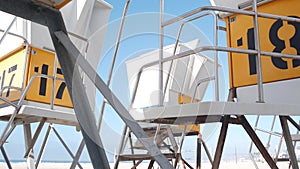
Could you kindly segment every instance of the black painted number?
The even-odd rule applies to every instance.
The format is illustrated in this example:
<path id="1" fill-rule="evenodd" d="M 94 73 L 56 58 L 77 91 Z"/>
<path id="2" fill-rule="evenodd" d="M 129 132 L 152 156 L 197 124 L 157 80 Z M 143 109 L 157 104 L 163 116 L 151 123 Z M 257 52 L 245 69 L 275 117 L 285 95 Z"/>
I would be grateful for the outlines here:
<path id="1" fill-rule="evenodd" d="M 269 36 L 270 41 L 274 47 L 273 51 L 272 52 L 282 53 L 283 50 L 286 49 L 286 45 L 285 41 L 278 36 L 278 33 L 280 29 L 283 25 L 283 21 L 282 20 L 278 20 L 273 23 L 273 24 L 270 29 Z M 291 47 L 297 50 L 297 55 L 300 55 L 300 23 L 294 22 L 290 22 L 289 20 L 288 24 L 293 26 L 295 29 L 295 33 L 291 39 L 289 39 L 290 44 L 290 48 Z M 288 65 L 287 61 L 286 61 L 281 58 L 276 57 L 272 57 L 272 64 L 279 69 L 286 70 L 288 69 Z M 248 48 L 249 50 L 253 50 L 255 49 L 254 28 L 250 28 L 247 32 L 247 38 Z M 250 71 L 250 75 L 254 75 L 257 74 L 256 65 L 256 59 L 254 54 L 248 54 L 248 58 Z M 295 68 L 300 66 L 300 60 L 296 59 L 292 59 L 292 67 Z M 237 42 L 238 46 L 242 46 L 242 38 L 241 38 L 237 40 Z M 293 17 L 298 18 L 300 17 L 294 16 L 290 16 Z"/>
<path id="2" fill-rule="evenodd" d="M 47 78 L 41 77 L 40 81 L 39 94 L 41 96 L 46 96 L 47 86 Z M 57 92 L 55 98 L 60 99 L 62 99 L 63 94 L 65 90 L 66 86 L 65 82 L 62 82 L 59 87 Z M 48 75 L 48 72 L 49 66 L 45 64 L 43 64 L 42 67 L 41 74 Z M 62 76 L 62 72 L 61 69 L 57 68 L 57 74 L 61 74 Z M 34 70 L 34 71 L 38 73 L 39 71 L 39 67 L 35 67 Z"/>
<path id="3" fill-rule="evenodd" d="M 286 48 L 285 43 L 285 41 L 279 38 L 278 33 L 279 29 L 283 26 L 283 21 L 281 20 L 277 20 L 272 26 L 270 30 L 269 37 L 271 42 L 275 47 L 273 51 L 273 52 L 277 52 L 280 53 Z M 295 29 L 295 33 L 293 37 L 290 40 L 289 38 L 290 46 L 297 50 L 297 55 L 299 55 L 300 53 L 300 23 L 294 22 L 290 22 L 289 20 L 288 24 L 291 25 L 293 25 Z M 282 58 L 272 57 L 272 62 L 274 65 L 275 66 L 280 69 L 288 69 L 288 65 L 286 60 L 285 62 Z M 293 59 L 293 68 L 300 66 L 300 60 Z M 294 17 L 298 18 L 299 17 L 293 16 L 290 17 Z"/>
<path id="4" fill-rule="evenodd" d="M 4 84 L 7 76 L 6 74 L 10 75 L 11 74 L 9 81 L 8 88 L 7 92 L 6 93 L 5 97 L 9 97 L 10 95 L 10 91 L 11 91 L 10 87 L 13 85 L 13 81 L 15 76 L 15 73 L 14 73 L 17 69 L 17 65 L 15 65 L 11 67 L 7 70 L 4 70 L 2 73 L 2 75 L 0 75 L 1 88 L 0 88 L 1 90 L 4 86 L 5 88 Z"/>

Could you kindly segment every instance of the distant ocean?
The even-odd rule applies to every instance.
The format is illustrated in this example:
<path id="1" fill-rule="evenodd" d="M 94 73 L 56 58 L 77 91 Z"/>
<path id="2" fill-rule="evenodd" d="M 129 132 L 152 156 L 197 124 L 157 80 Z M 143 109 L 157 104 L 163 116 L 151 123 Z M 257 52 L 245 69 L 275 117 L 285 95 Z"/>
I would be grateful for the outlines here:
<path id="1" fill-rule="evenodd" d="M 72 163 L 72 161 L 68 160 L 52 160 L 42 159 L 42 162 L 47 163 Z M 113 163 L 114 161 L 114 154 L 113 154 L 109 152 L 106 153 L 109 163 Z M 26 159 L 10 159 L 10 162 L 13 163 L 19 163 L 26 162 Z M 92 162 L 88 161 L 81 160 L 78 162 L 83 163 L 90 163 Z M 5 163 L 5 160 L 4 159 L 0 159 L 0 162 Z"/>

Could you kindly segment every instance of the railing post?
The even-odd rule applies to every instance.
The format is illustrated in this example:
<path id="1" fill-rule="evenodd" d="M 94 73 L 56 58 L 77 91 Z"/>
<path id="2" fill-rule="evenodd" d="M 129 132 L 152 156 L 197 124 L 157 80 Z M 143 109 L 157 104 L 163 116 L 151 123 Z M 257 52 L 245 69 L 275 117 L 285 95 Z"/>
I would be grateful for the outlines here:
<path id="1" fill-rule="evenodd" d="M 219 63 L 218 52 L 216 49 L 214 52 L 215 66 L 214 64 L 215 74 L 215 101 L 219 101 L 219 78 L 218 67 Z M 214 15 L 214 46 L 218 46 L 218 22 L 217 17 L 218 16 Z"/>
<path id="2" fill-rule="evenodd" d="M 251 1 L 253 2 L 252 6 L 254 14 L 253 20 L 254 24 L 254 29 L 255 47 L 256 52 L 257 50 L 256 61 L 257 78 L 258 84 L 258 102 L 262 103 L 263 102 L 264 102 L 263 86 L 262 77 L 262 73 L 261 56 L 260 39 L 259 32 L 258 19 L 257 2 L 256 0 Z"/>
<path id="3" fill-rule="evenodd" d="M 163 61 L 162 63 L 163 57 L 163 39 L 164 29 L 162 23 L 163 25 L 164 17 L 164 0 L 160 0 L 160 39 L 159 60 L 159 97 L 159 105 L 163 105 L 163 74 Z"/>

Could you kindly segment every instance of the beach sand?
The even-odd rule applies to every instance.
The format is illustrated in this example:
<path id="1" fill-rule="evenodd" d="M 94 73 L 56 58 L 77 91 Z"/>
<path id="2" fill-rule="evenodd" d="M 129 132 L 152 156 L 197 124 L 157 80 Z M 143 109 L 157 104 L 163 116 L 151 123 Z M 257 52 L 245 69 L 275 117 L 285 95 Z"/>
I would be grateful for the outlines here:
<path id="1" fill-rule="evenodd" d="M 245 161 L 241 162 L 237 162 L 239 163 L 231 162 L 222 162 L 220 166 L 220 169 L 254 169 L 255 167 L 251 161 Z M 38 168 L 41 169 L 69 169 L 71 164 L 72 163 L 56 163 L 53 162 L 49 163 L 41 163 Z M 12 163 L 12 165 L 13 169 L 26 169 L 26 164 L 25 162 L 21 162 L 19 163 Z M 132 163 L 122 163 L 119 165 L 119 169 L 129 169 L 132 167 Z M 278 162 L 277 166 L 281 169 L 287 169 L 289 164 L 287 163 L 289 162 Z M 268 168 L 270 168 L 266 162 L 262 163 L 263 162 L 258 162 L 258 167 L 263 169 Z M 85 169 L 93 169 L 92 164 L 90 163 L 81 163 L 82 167 Z M 148 167 L 148 163 L 142 163 L 136 168 L 141 169 L 145 169 Z M 210 169 L 211 165 L 208 163 L 203 163 L 201 168 L 204 169 Z M 7 168 L 6 164 L 2 162 L 1 164 L 0 162 L 0 169 L 5 169 Z M 158 169 L 158 165 L 155 165 L 154 169 Z M 111 163 L 110 165 L 112 169 L 113 168 L 113 164 Z M 191 164 L 194 168 L 195 164 L 192 163 Z"/>

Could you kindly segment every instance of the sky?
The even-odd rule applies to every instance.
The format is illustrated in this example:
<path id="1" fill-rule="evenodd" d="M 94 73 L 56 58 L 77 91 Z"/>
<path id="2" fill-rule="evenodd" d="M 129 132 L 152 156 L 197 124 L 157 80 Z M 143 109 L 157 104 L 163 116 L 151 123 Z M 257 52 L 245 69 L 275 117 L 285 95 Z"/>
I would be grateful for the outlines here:
<path id="1" fill-rule="evenodd" d="M 111 88 L 125 106 L 128 107 L 130 103 L 129 89 L 125 63 L 126 60 L 136 57 L 142 54 L 159 48 L 159 0 L 131 0 L 126 19 L 123 34 L 118 53 L 112 81 Z M 108 0 L 106 1 L 113 6 L 110 16 L 105 37 L 105 42 L 102 48 L 101 58 L 98 69 L 99 75 L 106 81 L 109 73 L 109 69 L 113 53 L 124 5 L 126 1 Z M 105 108 L 104 121 L 101 132 L 101 137 L 106 151 L 112 154 L 116 152 L 119 144 L 120 134 L 124 125 L 122 121 L 109 105 Z M 230 125 L 224 151 L 224 157 L 229 160 L 233 160 L 236 150 L 239 158 L 246 157 L 249 149 L 250 141 L 243 129 L 239 126 Z M 197 38 L 200 39 L 200 46 L 208 45 L 213 43 L 212 17 L 207 17 L 188 24 L 183 31 L 181 42 L 187 42 Z M 187 1 L 177 0 L 165 0 L 165 20 L 184 13 L 202 6 L 206 6 L 210 5 L 209 0 L 191 0 Z M 13 133 L 5 147 L 9 153 L 9 157 L 14 160 L 18 160 L 22 159 L 24 150 L 23 129 L 19 126 Z M 53 161 L 70 161 L 71 159 L 52 132 L 43 159 Z M 81 134 L 75 131 L 75 127 L 67 127 L 56 125 L 58 130 L 73 152 L 75 152 L 81 140 Z M 227 53 L 220 53 L 219 58 L 222 66 L 219 71 L 221 77 L 220 82 L 221 100 L 226 100 L 229 88 L 228 73 Z M 201 131 L 204 139 L 207 143 L 209 148 L 213 153 L 216 144 L 220 128 L 220 124 L 206 124 L 201 126 Z M 178 29 L 179 24 L 175 24 L 165 29 L 166 37 L 164 40 L 164 46 L 174 44 Z M 184 145 L 185 153 L 195 152 L 196 137 L 186 138 Z M 204 100 L 213 100 L 213 83 L 211 83 L 205 96 Z M 103 97 L 98 92 L 97 97 L 97 108 L 95 113 L 98 117 Z M 226 34 L 222 31 L 219 35 L 219 44 L 226 47 Z M 85 149 L 80 161 L 88 161 L 89 158 Z M 41 144 L 42 138 L 39 138 L 34 152 L 38 152 L 38 148 Z M 269 128 L 270 123 L 261 123 L 261 128 Z M 255 117 L 248 117 L 251 123 L 254 123 Z M 213 58 L 211 51 L 206 53 L 206 55 Z M 273 145 L 279 140 L 274 138 L 272 141 Z M 270 119 L 265 118 L 263 121 L 268 122 Z M 45 127 L 42 132 L 42 137 L 46 130 Z M 33 130 L 37 125 L 36 124 L 32 126 Z M 0 127 L 3 128 L 4 124 L 3 122 Z M 259 136 L 266 138 L 266 135 Z M 277 127 L 279 122 L 276 121 Z M 222 21 L 221 25 L 225 25 Z M 0 159 L 4 159 L 1 155 Z M 276 147 L 272 146 L 273 150 Z"/>

